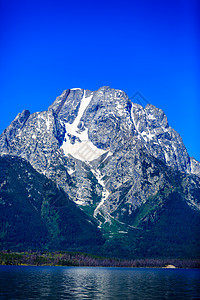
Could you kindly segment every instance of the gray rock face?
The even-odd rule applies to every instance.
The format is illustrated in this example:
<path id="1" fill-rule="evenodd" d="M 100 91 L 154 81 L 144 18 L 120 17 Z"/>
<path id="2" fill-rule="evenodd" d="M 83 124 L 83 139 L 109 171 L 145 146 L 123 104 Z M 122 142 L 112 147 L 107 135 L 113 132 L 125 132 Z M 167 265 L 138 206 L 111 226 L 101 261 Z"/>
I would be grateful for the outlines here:
<path id="1" fill-rule="evenodd" d="M 30 115 L 30 113 L 28 110 L 24 110 L 21 114 L 20 112 L 15 119 L 8 128 L 4 130 L 4 131 L 0 137 L 0 145 L 1 149 L 5 150 L 6 152 L 11 150 L 11 145 L 9 144 L 13 142 L 11 141 L 18 135 L 19 135 L 26 122 Z"/>
<path id="2" fill-rule="evenodd" d="M 128 97 L 123 91 L 112 89 L 108 87 L 102 87 L 96 92 L 80 89 L 66 90 L 57 98 L 47 111 L 31 114 L 27 111 L 22 111 L 0 137 L 0 152 L 22 157 L 29 161 L 36 170 L 53 180 L 68 193 L 70 198 L 98 220 L 101 227 L 104 222 L 111 223 L 113 219 L 122 222 L 124 215 L 131 216 L 134 211 L 151 196 L 156 194 L 165 186 L 170 186 L 170 180 L 166 172 L 168 167 L 184 173 L 200 175 L 200 163 L 190 158 L 179 134 L 169 126 L 166 116 L 162 110 L 157 108 L 152 105 L 148 105 L 144 108 L 138 104 L 132 103 Z M 198 205 L 194 198 L 188 196 L 188 200 L 193 206 Z"/>
<path id="3" fill-rule="evenodd" d="M 198 175 L 200 178 L 200 162 L 199 162 L 192 157 L 190 158 L 191 168 L 191 173 Z"/>

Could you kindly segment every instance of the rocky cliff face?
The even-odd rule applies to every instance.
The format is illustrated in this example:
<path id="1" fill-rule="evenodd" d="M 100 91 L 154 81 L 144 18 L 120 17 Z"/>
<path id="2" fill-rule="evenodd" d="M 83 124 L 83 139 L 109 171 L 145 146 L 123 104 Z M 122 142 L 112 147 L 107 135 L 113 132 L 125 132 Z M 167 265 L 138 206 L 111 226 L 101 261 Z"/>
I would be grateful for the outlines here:
<path id="1" fill-rule="evenodd" d="M 77 89 L 66 90 L 57 98 L 47 111 L 30 114 L 28 111 L 22 111 L 0 137 L 0 153 L 5 154 L 10 154 L 22 157 L 29 161 L 36 170 L 53 180 L 66 191 L 70 198 L 90 215 L 97 219 L 100 227 L 113 224 L 113 222 L 123 223 L 133 218 L 135 211 L 151 197 L 157 195 L 159 191 L 165 189 L 169 190 L 174 188 L 169 172 L 178 172 L 185 175 L 180 184 L 185 190 L 185 199 L 191 207 L 199 208 L 199 201 L 192 191 L 191 184 L 185 184 L 193 179 L 195 187 L 199 187 L 200 163 L 190 158 L 179 134 L 169 126 L 166 116 L 162 110 L 157 108 L 152 105 L 148 105 L 144 108 L 138 104 L 132 103 L 128 97 L 123 91 L 112 89 L 108 87 L 103 87 L 96 91 Z"/>

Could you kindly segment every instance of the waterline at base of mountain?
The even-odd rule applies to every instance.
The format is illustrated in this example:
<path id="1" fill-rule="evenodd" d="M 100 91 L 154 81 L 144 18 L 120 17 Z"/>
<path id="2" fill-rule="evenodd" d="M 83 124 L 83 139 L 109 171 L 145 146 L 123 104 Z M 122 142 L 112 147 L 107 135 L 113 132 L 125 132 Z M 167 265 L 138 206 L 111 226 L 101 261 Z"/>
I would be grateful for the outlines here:
<path id="1" fill-rule="evenodd" d="M 129 259 L 131 260 L 103 257 L 89 254 L 78 252 L 66 252 L 62 251 L 56 252 L 20 252 L 0 251 L 0 265 L 8 265 L 31 266 L 74 266 L 103 267 L 137 267 L 142 268 L 146 267 L 153 268 L 167 268 L 171 267 L 180 268 L 200 268 L 200 260 L 196 259 L 191 260 L 189 259 L 152 259 Z"/>

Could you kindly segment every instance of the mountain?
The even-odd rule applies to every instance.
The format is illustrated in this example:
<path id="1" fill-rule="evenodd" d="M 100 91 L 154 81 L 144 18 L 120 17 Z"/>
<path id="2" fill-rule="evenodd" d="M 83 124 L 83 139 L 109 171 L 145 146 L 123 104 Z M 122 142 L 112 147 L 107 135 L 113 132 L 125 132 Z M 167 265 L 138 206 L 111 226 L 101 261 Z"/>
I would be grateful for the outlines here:
<path id="1" fill-rule="evenodd" d="M 0 135 L 0 152 L 2 156 L 6 155 L 20 157 L 29 162 L 36 171 L 53 181 L 60 188 L 64 190 L 70 202 L 75 203 L 77 207 L 96 223 L 106 239 L 103 250 L 111 254 L 117 252 L 131 257 L 131 253 L 147 255 L 162 255 L 198 256 L 199 235 L 200 181 L 200 163 L 193 158 L 190 158 L 179 134 L 169 126 L 167 118 L 163 111 L 148 103 L 144 109 L 140 104 L 132 103 L 124 92 L 107 87 L 103 87 L 96 91 L 77 89 L 65 90 L 46 111 L 31 114 L 26 110 L 19 114 L 7 129 Z M 167 245 L 164 252 L 162 245 Z"/>

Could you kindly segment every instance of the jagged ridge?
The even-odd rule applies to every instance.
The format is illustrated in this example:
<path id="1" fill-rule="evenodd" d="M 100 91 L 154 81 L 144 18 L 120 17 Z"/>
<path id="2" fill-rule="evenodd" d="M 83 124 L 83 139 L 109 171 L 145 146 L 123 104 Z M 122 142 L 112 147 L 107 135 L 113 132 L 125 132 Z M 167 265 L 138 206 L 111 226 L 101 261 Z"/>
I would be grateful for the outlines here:
<path id="1" fill-rule="evenodd" d="M 152 210 L 144 216 L 139 221 L 135 221 L 137 210 L 148 204 L 149 199 L 154 199 L 163 190 L 167 190 L 167 196 L 177 187 L 173 180 L 174 174 L 178 172 L 181 196 L 188 205 L 195 210 L 199 210 L 199 200 L 197 193 L 199 186 L 200 163 L 194 159 L 190 158 L 179 134 L 169 126 L 167 119 L 163 111 L 149 104 L 144 108 L 138 104 L 132 103 L 128 97 L 123 91 L 112 89 L 104 86 L 97 91 L 92 91 L 80 89 L 65 90 L 46 111 L 29 115 L 23 112 L 26 116 L 21 120 L 18 115 L 16 119 L 0 136 L 0 152 L 22 157 L 29 161 L 36 170 L 53 180 L 68 193 L 70 199 L 78 205 L 90 216 L 97 220 L 100 228 L 112 235 L 114 228 L 118 230 L 118 234 L 125 234 L 129 228 L 140 228 L 149 220 Z"/>

